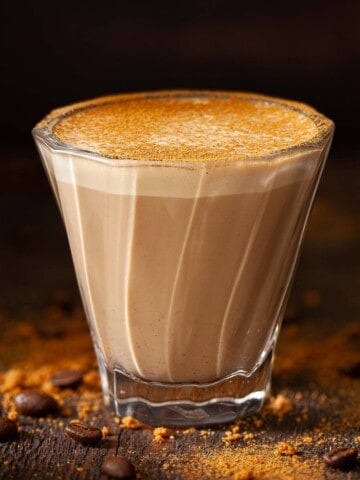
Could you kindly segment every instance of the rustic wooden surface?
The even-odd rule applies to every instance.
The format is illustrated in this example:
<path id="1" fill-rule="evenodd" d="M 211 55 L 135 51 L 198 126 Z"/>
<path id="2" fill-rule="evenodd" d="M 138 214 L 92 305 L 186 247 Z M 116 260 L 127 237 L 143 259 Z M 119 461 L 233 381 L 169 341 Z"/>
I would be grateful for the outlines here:
<path id="1" fill-rule="evenodd" d="M 230 442 L 224 442 L 229 425 L 190 432 L 172 428 L 163 442 L 155 442 L 152 428 L 144 426 L 138 429 L 123 428 L 112 412 L 103 405 L 98 384 L 94 379 L 95 361 L 85 319 L 78 309 L 79 303 L 64 232 L 52 198 L 49 194 L 45 181 L 39 185 L 37 175 L 43 172 L 27 171 L 28 153 L 11 164 L 4 189 L 0 194 L 0 211 L 3 222 L 0 257 L 2 272 L 0 283 L 0 360 L 2 413 L 7 414 L 11 401 L 11 389 L 6 389 L 6 379 L 10 370 L 20 372 L 23 378 L 17 382 L 20 390 L 38 382 L 46 387 L 48 374 L 56 368 L 78 363 L 91 380 L 77 390 L 58 393 L 64 403 L 62 411 L 53 417 L 34 419 L 20 415 L 17 420 L 21 430 L 17 439 L 0 444 L 0 479 L 100 479 L 102 459 L 110 453 L 124 455 L 131 459 L 142 479 L 294 479 L 360 479 L 360 465 L 347 471 L 335 470 L 325 466 L 321 456 L 330 448 L 340 446 L 356 446 L 360 453 L 360 379 L 343 371 L 359 360 L 360 327 L 359 316 L 359 243 L 360 233 L 358 208 L 359 170 L 352 158 L 329 163 L 322 182 L 310 224 L 290 303 L 295 306 L 295 315 L 289 315 L 282 328 L 274 368 L 272 395 L 279 400 L 286 399 L 288 410 L 270 399 L 261 413 L 239 423 L 240 438 Z M 96 447 L 82 447 L 64 434 L 64 425 L 83 414 L 86 422 L 102 427 L 107 426 L 110 434 Z M 71 305 L 64 304 L 54 292 L 62 290 L 70 297 Z"/>

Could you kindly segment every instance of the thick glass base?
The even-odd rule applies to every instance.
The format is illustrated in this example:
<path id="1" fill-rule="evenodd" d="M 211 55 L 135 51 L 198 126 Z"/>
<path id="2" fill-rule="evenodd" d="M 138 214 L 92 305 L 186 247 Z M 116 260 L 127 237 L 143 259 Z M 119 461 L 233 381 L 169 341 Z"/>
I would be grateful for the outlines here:
<path id="1" fill-rule="evenodd" d="M 206 425 L 229 422 L 239 418 L 254 414 L 259 411 L 268 392 L 270 384 L 272 356 L 270 351 L 263 363 L 248 376 L 238 372 L 213 383 L 203 384 L 173 384 L 153 382 L 148 382 L 127 374 L 119 369 L 110 370 L 99 354 L 99 362 L 101 378 L 106 402 L 112 405 L 117 415 L 122 416 L 132 416 L 144 424 L 174 426 L 189 426 Z"/>

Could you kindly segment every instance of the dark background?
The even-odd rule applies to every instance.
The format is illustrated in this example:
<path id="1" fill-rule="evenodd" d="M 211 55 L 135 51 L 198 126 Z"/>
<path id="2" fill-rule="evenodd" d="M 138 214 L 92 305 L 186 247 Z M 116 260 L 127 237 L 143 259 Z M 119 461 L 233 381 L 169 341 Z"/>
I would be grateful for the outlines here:
<path id="1" fill-rule="evenodd" d="M 356 290 L 354 257 L 344 257 L 344 252 L 350 252 L 360 235 L 355 213 L 356 203 L 355 187 L 359 185 L 359 140 L 360 136 L 358 67 L 360 63 L 360 1 L 261 1 L 221 0 L 165 1 L 69 2 L 33 1 L 18 2 L 7 0 L 0 5 L 0 88 L 1 95 L 0 134 L 0 220 L 0 307 L 16 308 L 41 302 L 57 288 L 69 290 L 78 295 L 64 228 L 31 136 L 31 128 L 52 109 L 77 101 L 111 93 L 170 88 L 226 89 L 253 91 L 307 102 L 335 121 L 336 131 L 333 146 L 320 187 L 319 198 L 329 221 L 323 225 L 316 217 L 314 224 L 329 232 L 336 228 L 336 244 L 326 245 L 336 251 L 336 257 L 323 255 L 323 240 L 318 242 L 315 255 L 306 257 L 305 249 L 298 278 L 306 271 L 306 263 L 311 264 L 312 287 L 324 285 L 324 278 L 328 279 L 330 292 L 336 279 L 325 272 L 336 271 L 339 283 L 347 287 L 343 297 L 355 299 L 349 284 Z M 334 265 L 329 269 L 324 268 L 330 260 Z"/>
<path id="2" fill-rule="evenodd" d="M 206 0 L 180 1 L 170 0 L 162 2 L 156 1 L 119 0 L 115 2 L 2 2 L 1 29 L 3 51 L 1 55 L 1 82 L 2 102 L 1 127 L 3 144 L 32 146 L 29 132 L 34 124 L 53 108 L 91 97 L 117 92 L 169 88 L 193 88 L 245 90 L 286 97 L 310 103 L 323 113 L 335 120 L 337 126 L 335 150 L 354 146 L 359 136 L 358 110 L 360 97 L 357 67 L 360 63 L 360 4 L 359 0 L 335 2 L 327 1 L 299 2 Z"/>

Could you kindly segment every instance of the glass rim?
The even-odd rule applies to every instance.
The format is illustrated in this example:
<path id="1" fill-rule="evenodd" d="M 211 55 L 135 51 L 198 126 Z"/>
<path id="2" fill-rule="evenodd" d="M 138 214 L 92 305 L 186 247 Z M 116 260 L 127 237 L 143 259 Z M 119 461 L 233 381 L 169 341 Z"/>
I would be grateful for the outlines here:
<path id="1" fill-rule="evenodd" d="M 335 125 L 333 121 L 310 106 L 304 103 L 271 96 L 254 93 L 231 91 L 207 90 L 161 90 L 144 92 L 126 93 L 99 97 L 58 108 L 52 111 L 32 128 L 32 134 L 35 140 L 40 141 L 51 150 L 81 156 L 93 161 L 114 166 L 145 165 L 178 166 L 191 168 L 203 166 L 213 166 L 235 164 L 239 162 L 268 162 L 277 157 L 281 157 L 304 151 L 321 148 L 331 139 L 335 129 Z M 79 111 L 100 106 L 104 106 L 114 103 L 146 98 L 188 98 L 192 97 L 199 98 L 203 97 L 224 98 L 229 97 L 276 105 L 298 112 L 312 120 L 317 128 L 317 133 L 309 140 L 262 155 L 235 158 L 197 161 L 186 161 L 159 159 L 148 159 L 125 158 L 117 156 L 108 156 L 89 150 L 73 146 L 57 138 L 53 133 L 53 128 L 59 121 Z"/>

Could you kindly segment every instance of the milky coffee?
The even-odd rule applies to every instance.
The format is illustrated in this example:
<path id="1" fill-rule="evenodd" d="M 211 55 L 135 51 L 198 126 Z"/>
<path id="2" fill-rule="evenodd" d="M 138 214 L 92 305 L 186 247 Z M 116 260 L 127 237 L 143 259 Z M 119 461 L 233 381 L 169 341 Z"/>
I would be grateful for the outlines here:
<path id="1" fill-rule="evenodd" d="M 275 327 L 281 315 L 292 275 L 306 218 L 313 198 L 314 184 L 323 165 L 318 158 L 325 155 L 323 145 L 319 148 L 319 139 L 328 132 L 330 123 L 306 105 L 253 95 L 199 92 L 161 92 L 153 94 L 123 95 L 103 98 L 57 110 L 37 127 L 51 129 L 54 147 L 51 154 L 46 144 L 40 142 L 39 146 L 65 222 L 79 285 L 95 340 L 109 368 L 116 367 L 130 375 L 150 381 L 184 383 L 200 383 L 213 382 L 234 372 L 249 373 L 260 364 L 271 347 Z"/>

